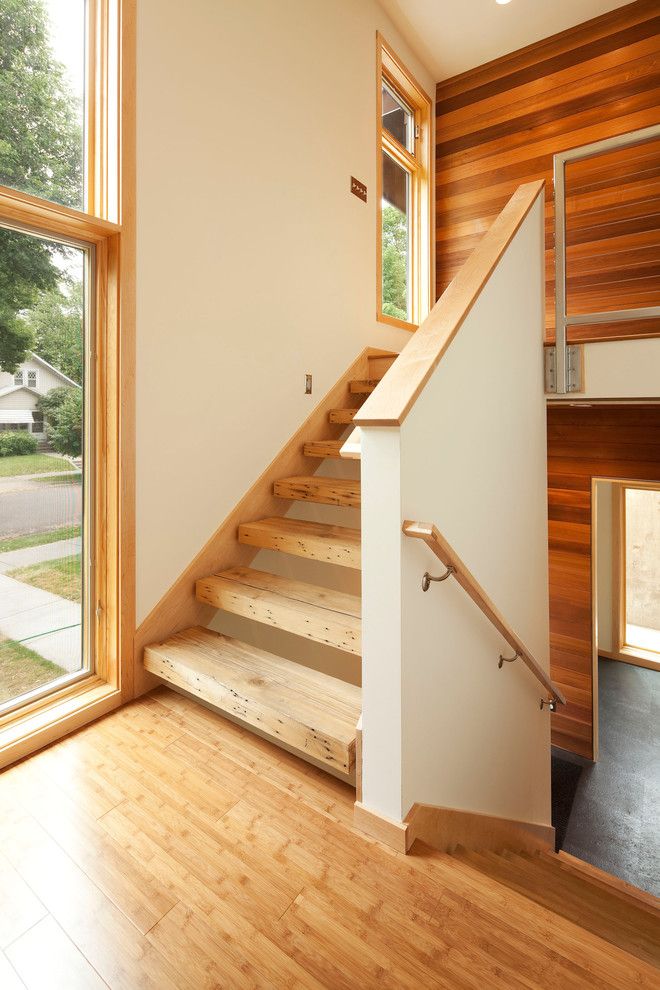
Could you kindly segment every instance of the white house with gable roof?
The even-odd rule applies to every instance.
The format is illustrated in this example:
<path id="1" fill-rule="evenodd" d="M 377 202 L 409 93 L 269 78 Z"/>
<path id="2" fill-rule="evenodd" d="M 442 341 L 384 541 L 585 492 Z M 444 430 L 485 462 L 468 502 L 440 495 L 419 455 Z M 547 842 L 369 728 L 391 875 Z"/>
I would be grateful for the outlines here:
<path id="1" fill-rule="evenodd" d="M 44 419 L 37 407 L 38 400 L 53 389 L 62 386 L 81 388 L 77 383 L 33 352 L 12 374 L 0 370 L 0 431 L 29 431 L 39 439 L 45 438 Z"/>

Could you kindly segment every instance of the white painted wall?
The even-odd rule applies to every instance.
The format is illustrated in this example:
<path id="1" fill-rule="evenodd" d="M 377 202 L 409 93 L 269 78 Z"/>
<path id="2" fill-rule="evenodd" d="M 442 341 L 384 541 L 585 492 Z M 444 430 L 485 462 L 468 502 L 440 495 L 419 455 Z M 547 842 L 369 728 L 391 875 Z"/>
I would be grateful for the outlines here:
<path id="1" fill-rule="evenodd" d="M 363 679 L 364 805 L 399 820 L 415 801 L 545 824 L 550 823 L 550 716 L 538 706 L 542 689 L 521 662 L 497 670 L 498 655 L 510 649 L 458 585 L 451 580 L 421 592 L 422 572 L 440 573 L 443 567 L 423 544 L 400 535 L 404 518 L 435 523 L 543 666 L 549 670 L 546 457 L 545 403 L 542 386 L 543 268 L 543 204 L 540 200 L 527 218 L 399 432 L 363 427 L 362 478 L 363 534 Z"/>
<path id="2" fill-rule="evenodd" d="M 655 398 L 660 396 L 660 338 L 635 340 L 603 342 L 584 345 L 584 398 Z"/>
<path id="3" fill-rule="evenodd" d="M 188 0 L 183 13 L 178 0 L 141 0 L 138 6 L 137 205 L 137 613 L 140 622 L 342 371 L 366 344 L 400 349 L 408 335 L 376 323 L 376 146 L 375 35 L 381 30 L 432 96 L 435 82 L 398 35 L 376 0 Z M 370 201 L 365 205 L 348 192 L 351 174 L 368 183 Z M 314 396 L 303 395 L 304 373 L 314 374 Z"/>

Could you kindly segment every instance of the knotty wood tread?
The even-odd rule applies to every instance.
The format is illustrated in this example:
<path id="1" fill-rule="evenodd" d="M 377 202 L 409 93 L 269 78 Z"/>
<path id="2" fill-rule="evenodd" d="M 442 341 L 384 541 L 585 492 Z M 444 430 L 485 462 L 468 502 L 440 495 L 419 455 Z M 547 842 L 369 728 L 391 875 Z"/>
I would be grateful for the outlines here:
<path id="1" fill-rule="evenodd" d="M 357 395 L 368 395 L 372 393 L 379 383 L 380 379 L 370 379 L 368 380 L 354 380 L 349 383 L 349 393 Z"/>
<path id="2" fill-rule="evenodd" d="M 319 458 L 341 458 L 358 459 L 360 456 L 350 453 L 342 452 L 342 448 L 346 442 L 342 440 L 328 440 L 324 441 L 314 441 L 306 442 L 303 447 L 304 456 Z"/>
<path id="3" fill-rule="evenodd" d="M 352 422 L 354 417 L 360 410 L 356 408 L 339 408 L 330 410 L 328 417 L 328 422 L 335 424 L 341 424 L 348 425 Z"/>
<path id="4" fill-rule="evenodd" d="M 360 480 L 342 479 L 313 475 L 311 476 L 298 476 L 282 479 L 274 483 L 273 490 L 275 495 L 282 498 L 326 504 L 350 507 L 359 507 L 361 498 Z"/>
<path id="5" fill-rule="evenodd" d="M 361 603 L 358 597 L 246 567 L 235 567 L 199 580 L 196 585 L 196 595 L 199 600 L 215 607 L 347 652 L 359 656 L 361 651 Z"/>
<path id="6" fill-rule="evenodd" d="M 361 567 L 361 530 L 314 522 L 298 520 L 281 517 L 271 517 L 239 525 L 238 538 L 240 543 L 267 549 L 271 549 L 299 556 L 357 569 Z"/>
<path id="7" fill-rule="evenodd" d="M 523 854 L 467 851 L 459 848 L 452 853 L 453 857 L 472 866 L 481 873 L 581 927 L 653 966 L 660 967 L 660 927 L 644 908 L 636 906 L 613 890 L 609 892 L 576 872 L 570 877 L 562 868 L 558 857 L 555 863 L 547 857 L 531 856 Z"/>
<path id="8" fill-rule="evenodd" d="M 356 728 L 361 709 L 361 690 L 338 679 L 269 653 L 253 646 L 201 627 L 194 627 L 178 633 L 165 642 L 148 646 L 144 652 L 144 664 L 147 670 L 164 680 L 180 687 L 271 737 L 339 772 L 348 775 L 354 769 Z"/>

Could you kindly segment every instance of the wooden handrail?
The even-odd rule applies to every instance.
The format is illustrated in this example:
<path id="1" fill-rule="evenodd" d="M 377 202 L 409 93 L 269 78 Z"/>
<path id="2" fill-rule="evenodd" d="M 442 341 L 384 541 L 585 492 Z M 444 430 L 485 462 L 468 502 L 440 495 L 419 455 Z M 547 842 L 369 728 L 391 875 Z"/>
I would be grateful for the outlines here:
<path id="1" fill-rule="evenodd" d="M 453 569 L 453 576 L 507 642 L 550 695 L 552 700 L 565 706 L 566 699 L 560 690 L 553 682 L 510 626 L 458 555 L 433 524 L 405 521 L 403 525 L 403 531 L 406 536 L 423 540 L 445 567 Z"/>
<path id="2" fill-rule="evenodd" d="M 544 180 L 520 185 L 426 318 L 377 387 L 353 419 L 354 426 L 396 426 L 402 423 L 474 305 L 500 259 L 544 188 Z"/>

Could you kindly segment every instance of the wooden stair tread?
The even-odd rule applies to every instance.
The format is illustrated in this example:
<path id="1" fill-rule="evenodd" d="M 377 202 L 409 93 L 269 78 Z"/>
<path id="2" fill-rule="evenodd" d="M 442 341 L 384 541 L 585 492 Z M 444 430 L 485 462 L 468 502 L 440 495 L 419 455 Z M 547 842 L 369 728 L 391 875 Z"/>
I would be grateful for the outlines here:
<path id="1" fill-rule="evenodd" d="M 294 555 L 359 569 L 361 565 L 361 530 L 320 523 L 291 519 L 284 517 L 270 517 L 248 523 L 244 523 L 239 526 L 238 537 L 240 543 L 257 547 L 276 550 Z"/>
<path id="2" fill-rule="evenodd" d="M 298 476 L 281 479 L 274 483 L 273 491 L 276 496 L 288 499 L 307 501 L 318 503 L 351 507 L 360 507 L 360 480 L 333 478 L 313 475 L 311 476 Z"/>
<path id="3" fill-rule="evenodd" d="M 235 567 L 199 580 L 196 584 L 197 599 L 213 606 L 298 635 L 357 656 L 361 654 L 361 603 L 358 597 L 246 567 Z"/>
<path id="4" fill-rule="evenodd" d="M 368 395 L 372 393 L 379 383 L 380 379 L 370 379 L 368 380 L 354 380 L 349 383 L 349 393 L 357 395 Z"/>
<path id="5" fill-rule="evenodd" d="M 580 926 L 653 966 L 660 966 L 660 929 L 655 919 L 650 919 L 647 911 L 636 907 L 613 891 L 611 895 L 585 878 L 567 886 L 563 881 L 559 864 L 554 869 L 548 859 L 509 853 L 476 852 L 457 849 L 451 856 L 470 865 L 495 881 L 519 893 L 543 907 Z"/>
<path id="6" fill-rule="evenodd" d="M 356 726 L 361 710 L 361 692 L 358 687 L 205 628 L 195 627 L 178 633 L 166 641 L 144 648 L 145 668 L 162 679 L 180 687 L 301 753 L 348 775 L 354 769 Z"/>
<path id="7" fill-rule="evenodd" d="M 354 417 L 360 410 L 356 408 L 339 408 L 330 410 L 328 417 L 329 422 L 335 424 L 343 424 L 348 425 L 352 422 Z"/>

